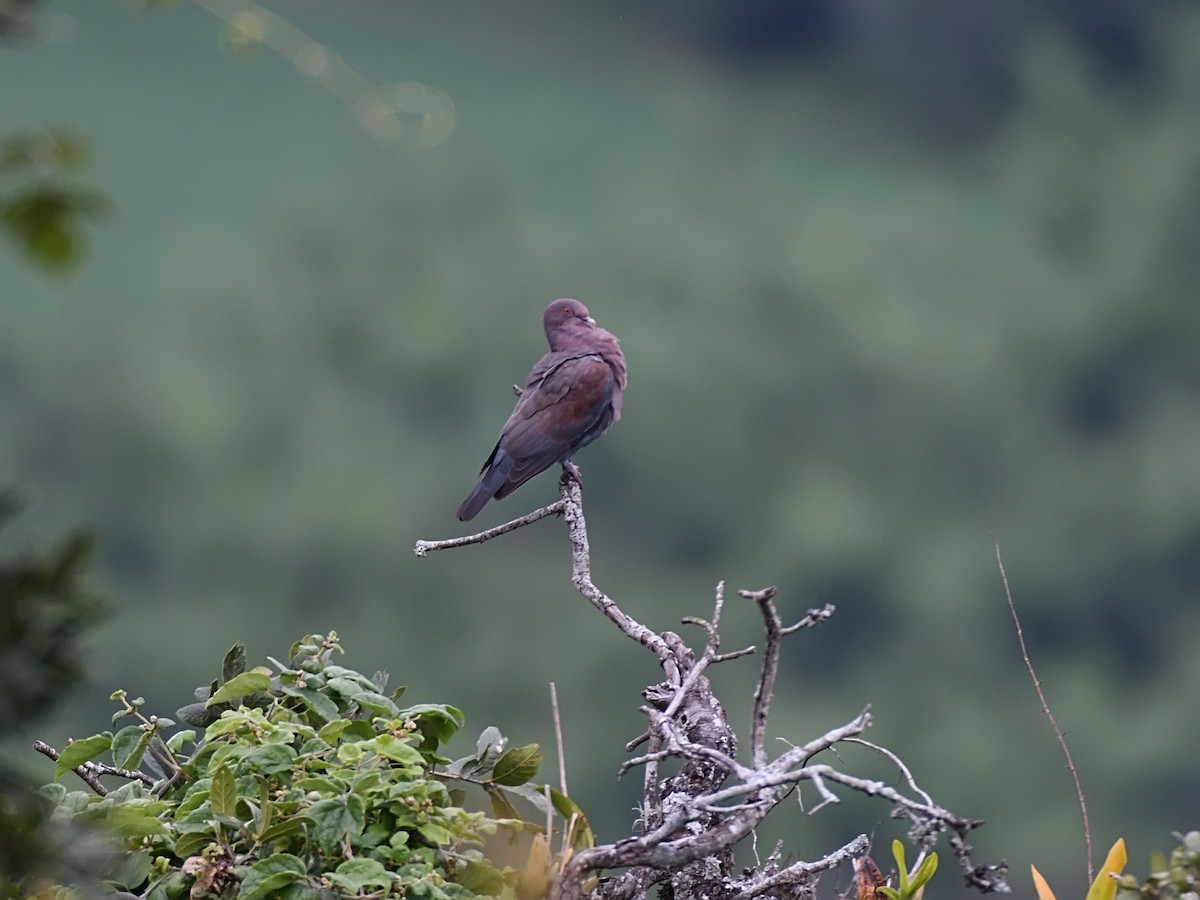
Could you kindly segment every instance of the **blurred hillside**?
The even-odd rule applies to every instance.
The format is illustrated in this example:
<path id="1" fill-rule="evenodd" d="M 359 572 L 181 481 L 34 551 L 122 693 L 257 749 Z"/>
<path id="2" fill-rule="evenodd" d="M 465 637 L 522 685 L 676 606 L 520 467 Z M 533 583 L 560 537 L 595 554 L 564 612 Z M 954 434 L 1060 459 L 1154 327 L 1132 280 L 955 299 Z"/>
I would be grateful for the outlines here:
<path id="1" fill-rule="evenodd" d="M 53 0 L 0 49 L 0 138 L 48 127 L 75 129 L 91 145 L 94 179 L 117 208 L 89 237 L 89 259 L 69 278 L 49 279 L 0 246 L 0 478 L 32 502 L 26 526 L 43 535 L 86 522 L 100 538 L 100 580 L 120 610 L 95 646 L 92 687 L 48 739 L 104 728 L 110 691 L 123 686 L 165 714 L 187 701 L 232 642 L 245 639 L 252 659 L 281 654 L 303 632 L 338 630 L 357 669 L 387 668 L 412 697 L 461 705 L 471 734 L 496 723 L 516 740 L 551 743 L 547 682 L 558 682 L 573 791 L 607 839 L 627 830 L 638 779 L 612 787 L 623 744 L 641 730 L 638 690 L 657 675 L 648 656 L 621 642 L 571 589 L 564 532 L 548 522 L 480 548 L 416 560 L 412 542 L 461 532 L 453 515 L 513 404 L 510 387 L 543 351 L 540 312 L 556 296 L 578 296 L 623 342 L 631 374 L 623 421 L 582 455 L 597 581 L 633 615 L 659 630 L 709 611 L 713 586 L 780 585 L 783 610 L 837 603 L 836 620 L 790 646 L 774 719 L 779 737 L 802 741 L 874 705 L 874 739 L 902 753 L 927 791 L 961 814 L 987 819 L 979 855 L 1011 860 L 1018 890 L 1032 861 L 1065 893 L 1084 886 L 1077 807 L 1056 746 L 1020 665 L 988 534 L 994 526 L 1048 696 L 1073 744 L 1100 849 L 1124 834 L 1136 868 L 1175 831 L 1196 827 L 1200 598 L 1200 13 L 1195 3 L 771 2 L 514 2 L 472 10 L 378 0 L 267 4 L 346 59 L 371 84 L 418 80 L 453 99 L 454 131 L 433 149 L 375 144 L 340 102 L 270 51 L 225 52 L 220 21 L 189 2 L 135 14 L 121 3 Z M 880 847 L 893 836 L 878 807 L 848 807 L 781 825 L 791 846 L 810 855 L 878 822 Z M 482 513 L 481 528 L 554 498 L 551 475 Z M 754 664 L 733 662 L 717 679 L 748 711 Z M 753 615 L 727 610 L 727 646 L 758 640 Z"/>

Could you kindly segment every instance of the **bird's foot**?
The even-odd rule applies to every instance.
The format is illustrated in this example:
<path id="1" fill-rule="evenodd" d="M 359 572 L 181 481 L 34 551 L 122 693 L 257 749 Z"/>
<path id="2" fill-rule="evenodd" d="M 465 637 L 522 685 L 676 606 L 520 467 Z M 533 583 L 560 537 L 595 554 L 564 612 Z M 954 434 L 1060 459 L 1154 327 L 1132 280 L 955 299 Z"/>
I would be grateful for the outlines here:
<path id="1" fill-rule="evenodd" d="M 577 483 L 582 484 L 582 474 L 579 468 L 569 459 L 561 461 L 563 472 L 563 480 L 565 481 L 568 477 L 576 481 Z"/>

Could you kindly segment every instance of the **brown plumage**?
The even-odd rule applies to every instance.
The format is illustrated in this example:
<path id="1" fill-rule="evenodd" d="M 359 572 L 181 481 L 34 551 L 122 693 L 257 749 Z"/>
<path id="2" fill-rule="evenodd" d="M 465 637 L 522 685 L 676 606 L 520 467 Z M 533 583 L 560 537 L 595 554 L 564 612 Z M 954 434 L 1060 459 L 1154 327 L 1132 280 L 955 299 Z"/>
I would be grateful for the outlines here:
<path id="1" fill-rule="evenodd" d="M 458 509 L 457 516 L 462 522 L 473 518 L 491 498 L 502 499 L 531 478 L 559 462 L 568 467 L 575 452 L 605 433 L 620 416 L 627 364 L 614 335 L 596 325 L 583 304 L 573 299 L 559 299 L 550 304 L 542 318 L 550 350 L 531 370 L 524 389 L 495 446 L 482 468 L 480 480 Z"/>

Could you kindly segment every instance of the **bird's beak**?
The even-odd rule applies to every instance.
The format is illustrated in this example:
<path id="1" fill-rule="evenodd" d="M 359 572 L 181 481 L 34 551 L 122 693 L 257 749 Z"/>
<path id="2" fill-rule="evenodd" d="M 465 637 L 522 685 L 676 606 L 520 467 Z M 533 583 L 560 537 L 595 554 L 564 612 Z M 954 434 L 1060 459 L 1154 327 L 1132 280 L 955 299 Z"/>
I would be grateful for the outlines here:
<path id="1" fill-rule="evenodd" d="M 596 320 L 589 315 L 584 318 L 585 323 L 594 328 L 597 324 Z"/>

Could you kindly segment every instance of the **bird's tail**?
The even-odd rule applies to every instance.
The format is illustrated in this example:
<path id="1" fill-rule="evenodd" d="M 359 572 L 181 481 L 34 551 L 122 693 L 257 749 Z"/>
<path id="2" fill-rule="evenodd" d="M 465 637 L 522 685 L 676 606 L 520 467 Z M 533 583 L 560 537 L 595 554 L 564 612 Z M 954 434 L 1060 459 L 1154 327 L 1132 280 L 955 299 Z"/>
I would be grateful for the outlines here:
<path id="1" fill-rule="evenodd" d="M 485 466 L 479 481 L 457 510 L 457 518 L 461 521 L 467 521 L 473 518 L 504 484 L 513 465 L 513 460 L 498 444 Z"/>

